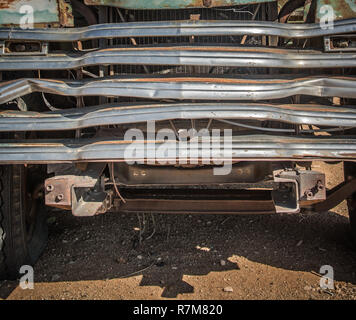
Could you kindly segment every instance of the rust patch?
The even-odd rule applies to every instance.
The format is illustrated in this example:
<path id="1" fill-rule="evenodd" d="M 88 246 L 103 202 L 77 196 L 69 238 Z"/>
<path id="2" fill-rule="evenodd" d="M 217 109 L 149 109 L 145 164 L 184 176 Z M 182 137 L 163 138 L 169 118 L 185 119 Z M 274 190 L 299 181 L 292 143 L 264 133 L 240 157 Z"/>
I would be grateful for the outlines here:
<path id="1" fill-rule="evenodd" d="M 74 25 L 74 18 L 72 8 L 70 4 L 67 1 L 63 0 L 58 0 L 58 4 L 59 16 L 61 26 L 68 27 L 73 27 Z"/>
<path id="2" fill-rule="evenodd" d="M 11 4 L 19 0 L 0 0 L 0 9 L 9 9 Z"/>
<path id="3" fill-rule="evenodd" d="M 341 155 L 349 157 L 356 157 L 356 153 L 341 153 Z"/>
<path id="4" fill-rule="evenodd" d="M 344 110 L 340 110 L 340 108 L 329 108 L 331 107 L 326 108 L 316 105 L 279 105 L 281 106 L 276 106 L 281 108 L 283 108 L 281 109 L 300 111 L 309 111 L 322 112 L 329 111 L 329 112 L 346 113 L 350 111 L 343 109 Z M 273 105 L 272 105 L 270 106 L 277 107 Z"/>
<path id="5" fill-rule="evenodd" d="M 10 9 L 12 6 L 12 4 L 20 2 L 20 1 L 24 3 L 24 2 L 28 2 L 32 0 L 0 0 L 0 10 L 3 9 Z"/>
<path id="6" fill-rule="evenodd" d="M 33 24 L 34 28 L 45 28 L 52 27 L 56 28 L 61 27 L 74 27 L 74 18 L 72 12 L 72 8 L 69 0 L 59 0 L 38 2 L 34 0 L 0 0 L 0 25 L 3 27 L 8 27 L 10 28 L 19 25 L 19 20 L 21 16 L 17 9 L 22 5 L 29 4 L 34 8 L 34 20 Z M 1 16 L 5 16 L 2 20 Z"/>
<path id="7" fill-rule="evenodd" d="M 350 5 L 344 0 L 318 0 L 318 8 L 317 12 L 319 12 L 320 7 L 324 5 L 330 5 L 334 10 L 336 20 L 340 20 L 354 18 L 356 17 L 356 13 Z M 320 16 L 317 15 L 317 21 L 320 21 Z"/>

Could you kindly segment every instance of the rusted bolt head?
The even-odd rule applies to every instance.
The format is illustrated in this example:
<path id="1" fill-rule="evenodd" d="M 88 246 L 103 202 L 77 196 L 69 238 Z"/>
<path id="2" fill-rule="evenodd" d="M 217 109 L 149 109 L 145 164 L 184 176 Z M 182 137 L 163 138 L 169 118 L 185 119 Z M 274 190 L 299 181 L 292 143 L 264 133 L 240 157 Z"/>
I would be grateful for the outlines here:
<path id="1" fill-rule="evenodd" d="M 313 193 L 311 190 L 307 190 L 305 193 L 306 196 L 309 197 L 313 197 L 314 194 Z"/>
<path id="2" fill-rule="evenodd" d="M 320 180 L 317 182 L 317 186 L 318 190 L 323 190 L 324 188 L 324 187 L 321 181 Z"/>
<path id="3" fill-rule="evenodd" d="M 212 0 L 203 0 L 203 6 L 206 7 L 211 7 L 212 3 Z"/>
<path id="4" fill-rule="evenodd" d="M 56 198 L 57 201 L 59 202 L 63 200 L 64 199 L 64 195 L 62 194 L 58 194 Z"/>
<path id="5" fill-rule="evenodd" d="M 47 185 L 46 187 L 46 191 L 50 192 L 54 190 L 54 186 L 52 185 Z"/>

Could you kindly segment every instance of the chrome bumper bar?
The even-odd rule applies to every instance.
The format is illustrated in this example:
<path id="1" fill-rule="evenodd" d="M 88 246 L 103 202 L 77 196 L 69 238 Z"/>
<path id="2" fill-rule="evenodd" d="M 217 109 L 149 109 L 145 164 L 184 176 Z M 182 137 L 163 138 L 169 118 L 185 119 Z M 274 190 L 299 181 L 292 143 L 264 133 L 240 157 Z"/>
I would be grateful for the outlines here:
<path id="1" fill-rule="evenodd" d="M 144 22 L 109 24 L 94 25 L 82 28 L 40 28 L 23 30 L 19 28 L 0 28 L 0 39 L 7 40 L 43 41 L 58 42 L 84 41 L 94 39 L 129 37 L 167 37 L 171 36 L 175 37 L 180 36 L 233 36 L 248 35 L 252 36 L 265 35 L 278 36 L 288 38 L 307 38 L 356 32 L 356 19 L 336 21 L 333 28 L 321 28 L 320 24 L 309 24 L 297 25 L 272 22 L 258 21 L 184 21 Z"/>
<path id="2" fill-rule="evenodd" d="M 294 124 L 302 124 L 322 126 L 349 127 L 356 127 L 356 110 L 350 107 L 331 107 L 319 105 L 282 105 L 225 103 L 221 104 L 211 103 L 186 103 L 182 104 L 158 104 L 154 105 L 140 104 L 115 104 L 42 113 L 15 111 L 6 111 L 0 112 L 0 131 L 4 132 L 23 131 L 47 131 L 80 129 L 93 126 L 118 125 L 151 121 L 159 121 L 179 119 L 222 119 L 257 120 L 270 120 L 281 121 Z"/>
<path id="3" fill-rule="evenodd" d="M 158 141 L 154 143 L 150 141 L 140 141 L 104 140 L 87 139 L 88 140 L 24 141 L 0 141 L 0 163 L 54 163 L 84 161 L 139 161 L 152 160 L 147 155 L 147 150 L 156 152 L 163 143 L 167 146 L 168 141 Z M 221 148 L 211 148 L 209 160 L 229 161 L 250 160 L 264 161 L 273 160 L 314 160 L 318 159 L 327 160 L 352 160 L 356 158 L 356 139 L 341 137 L 337 139 L 325 137 L 309 138 L 285 137 L 266 135 L 233 136 L 232 142 L 231 153 L 223 152 L 224 142 L 219 140 Z M 166 161 L 187 157 L 186 150 L 178 149 L 175 140 L 169 144 L 169 156 L 161 159 L 155 158 L 156 161 L 161 160 Z M 203 160 L 207 150 L 205 146 L 204 153 L 201 142 L 195 142 L 188 146 L 188 152 L 190 147 L 196 159 Z M 137 154 L 145 154 L 142 158 L 129 158 L 125 156 L 125 149 L 135 142 Z M 172 159 L 172 154 L 177 156 Z"/>
<path id="4" fill-rule="evenodd" d="M 176 99 L 180 100 L 187 99 L 212 100 L 249 100 L 278 99 L 300 94 L 321 97 L 333 97 L 356 98 L 356 78 L 346 77 L 309 77 L 293 79 L 259 79 L 255 80 L 249 79 L 186 77 L 182 78 L 166 77 L 121 77 L 117 78 L 103 78 L 91 80 L 75 81 L 67 81 L 43 79 L 21 79 L 0 83 L 0 104 L 4 103 L 33 92 L 40 92 L 71 96 L 100 96 L 113 97 L 117 96 L 156 99 Z"/>
<path id="5" fill-rule="evenodd" d="M 122 65 L 177 65 L 192 66 L 196 65 L 203 66 L 249 67 L 286 68 L 300 69 L 305 68 L 337 68 L 356 67 L 356 53 L 324 53 L 316 51 L 290 50 L 262 48 L 248 48 L 205 46 L 197 46 L 193 47 L 161 47 L 153 48 L 149 47 L 131 48 L 115 48 L 95 51 L 82 54 L 75 54 L 65 53 L 36 56 L 12 56 L 8 55 L 0 56 L 0 71 L 23 70 L 54 70 L 73 69 L 97 65 L 119 64 Z"/>

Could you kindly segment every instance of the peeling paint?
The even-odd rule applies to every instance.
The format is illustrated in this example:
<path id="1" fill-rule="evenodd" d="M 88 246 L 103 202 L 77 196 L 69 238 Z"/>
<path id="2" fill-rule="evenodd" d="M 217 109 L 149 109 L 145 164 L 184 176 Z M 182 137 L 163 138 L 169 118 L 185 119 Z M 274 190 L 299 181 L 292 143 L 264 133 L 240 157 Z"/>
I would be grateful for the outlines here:
<path id="1" fill-rule="evenodd" d="M 25 16 L 21 12 L 21 8 L 25 5 L 33 8 L 34 15 L 34 19 L 33 23 L 35 27 L 53 27 L 68 26 L 66 27 L 74 26 L 74 21 L 70 4 L 70 2 L 66 0 L 0 0 L 0 26 L 6 27 L 19 26 L 21 19 Z"/>

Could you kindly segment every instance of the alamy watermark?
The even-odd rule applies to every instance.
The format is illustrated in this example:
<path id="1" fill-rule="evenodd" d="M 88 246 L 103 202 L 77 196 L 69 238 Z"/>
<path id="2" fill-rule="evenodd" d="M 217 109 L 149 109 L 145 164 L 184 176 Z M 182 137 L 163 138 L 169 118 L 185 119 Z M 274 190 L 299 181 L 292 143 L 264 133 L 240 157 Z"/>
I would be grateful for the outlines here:
<path id="1" fill-rule="evenodd" d="M 335 15 L 333 7 L 330 5 L 324 5 L 319 8 L 318 17 L 319 15 L 320 25 L 321 29 L 325 30 L 326 29 L 333 29 L 334 25 Z M 19 13 L 23 15 L 20 19 L 20 28 L 25 29 L 33 29 L 34 27 L 34 12 L 35 12 L 34 8 L 30 5 L 22 5 L 19 10 Z"/>
<path id="2" fill-rule="evenodd" d="M 172 129 L 168 128 L 161 129 L 156 132 L 156 126 L 154 121 L 149 121 L 147 124 L 146 138 L 143 130 L 132 128 L 125 132 L 124 140 L 131 143 L 125 148 L 124 155 L 126 163 L 130 165 L 137 164 L 183 165 L 209 165 L 213 164 L 219 167 L 214 167 L 214 175 L 226 175 L 230 173 L 232 169 L 232 158 L 233 154 L 232 145 L 232 129 L 213 129 L 210 131 L 206 129 L 197 130 L 193 128 L 189 129 L 182 129 L 177 132 Z"/>
<path id="3" fill-rule="evenodd" d="M 20 8 L 19 13 L 23 15 L 20 19 L 20 28 L 23 29 L 33 29 L 34 27 L 34 8 L 30 5 L 22 5 Z"/>
<path id="4" fill-rule="evenodd" d="M 19 284 L 22 289 L 24 290 L 29 289 L 33 290 L 34 288 L 34 271 L 32 266 L 28 265 L 22 265 L 19 271 L 20 275 L 21 275 Z"/>
<path id="5" fill-rule="evenodd" d="M 334 270 L 332 266 L 328 265 L 322 265 L 319 272 L 322 276 L 323 275 L 320 279 L 320 288 L 324 290 L 330 289 L 328 290 L 334 290 Z"/>
<path id="6" fill-rule="evenodd" d="M 321 29 L 325 30 L 330 29 L 334 29 L 334 24 L 335 16 L 333 7 L 329 5 L 324 5 L 320 7 L 319 11 L 320 21 L 320 25 Z"/>

